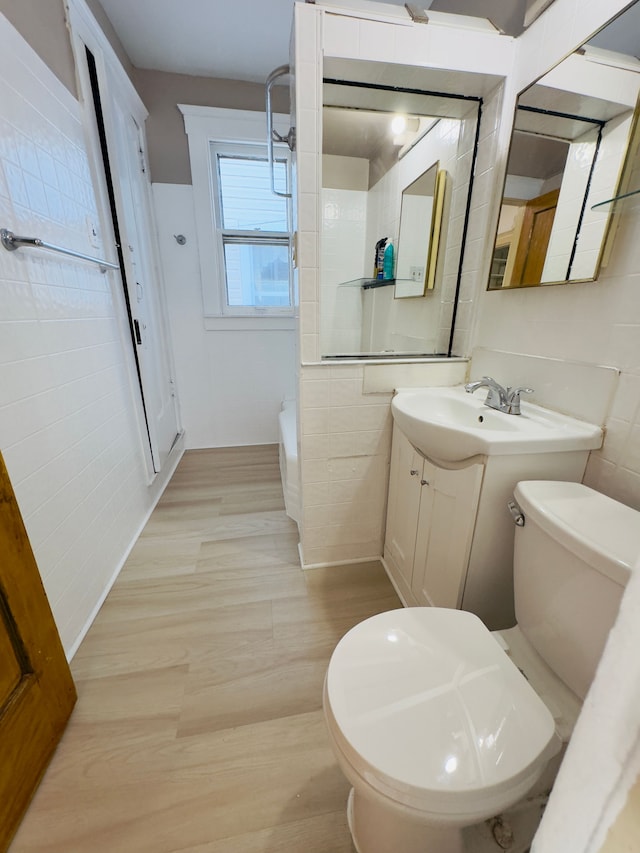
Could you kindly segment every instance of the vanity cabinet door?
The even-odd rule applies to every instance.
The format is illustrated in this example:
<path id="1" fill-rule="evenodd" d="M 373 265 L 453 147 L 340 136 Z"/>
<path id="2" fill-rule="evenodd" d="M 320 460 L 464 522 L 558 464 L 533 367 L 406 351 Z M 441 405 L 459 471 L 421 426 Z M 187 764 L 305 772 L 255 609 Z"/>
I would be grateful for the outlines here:
<path id="1" fill-rule="evenodd" d="M 423 459 L 399 430 L 394 427 L 392 446 L 385 546 L 385 559 L 402 598 L 408 604 L 415 604 L 411 591 L 415 550 L 420 506 Z"/>
<path id="2" fill-rule="evenodd" d="M 443 607 L 456 608 L 460 606 L 468 564 L 476 517 L 483 471 L 483 464 L 474 464 L 461 469 L 451 470 L 438 467 L 425 460 L 424 462 L 412 582 L 413 594 L 418 603 Z"/>

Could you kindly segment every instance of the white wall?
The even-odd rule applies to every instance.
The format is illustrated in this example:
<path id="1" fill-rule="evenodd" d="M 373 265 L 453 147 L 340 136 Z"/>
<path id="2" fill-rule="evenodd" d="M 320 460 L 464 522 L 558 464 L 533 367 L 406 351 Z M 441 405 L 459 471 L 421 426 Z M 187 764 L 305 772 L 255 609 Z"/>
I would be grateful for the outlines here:
<path id="1" fill-rule="evenodd" d="M 40 250 L 22 249 L 10 254 L 0 247 L 0 444 L 65 650 L 72 655 L 166 481 L 168 470 L 149 487 L 135 397 L 131 345 L 124 336 L 124 306 L 118 272 L 101 273 L 99 267 Z M 105 256 L 107 249 L 89 243 L 87 221 L 99 222 L 78 103 L 4 18 L 0 15 L 0 76 L 3 91 L 0 110 L 0 224 L 21 235 L 34 236 L 93 255 Z"/>
<path id="2" fill-rule="evenodd" d="M 249 445 L 278 442 L 278 413 L 283 399 L 293 397 L 295 393 L 295 332 L 291 330 L 238 330 L 231 321 L 229 330 L 206 330 L 203 312 L 202 289 L 192 189 L 190 185 L 154 184 L 154 200 L 177 382 L 180 392 L 181 412 L 187 448 Z M 183 234 L 188 241 L 179 246 L 174 235 Z"/>

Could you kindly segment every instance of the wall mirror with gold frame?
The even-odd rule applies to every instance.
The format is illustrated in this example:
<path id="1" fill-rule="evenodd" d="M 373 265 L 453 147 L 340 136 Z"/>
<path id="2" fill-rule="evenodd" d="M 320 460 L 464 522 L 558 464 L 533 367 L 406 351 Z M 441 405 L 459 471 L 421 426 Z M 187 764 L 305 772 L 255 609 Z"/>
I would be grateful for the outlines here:
<path id="1" fill-rule="evenodd" d="M 395 279 L 395 299 L 423 296 L 426 290 L 432 290 L 435 285 L 443 218 L 447 180 L 447 174 L 436 161 L 402 191 L 400 220 Z"/>
<path id="2" fill-rule="evenodd" d="M 518 99 L 488 289 L 495 290 L 590 280 L 597 278 L 611 217 L 611 208 L 595 206 L 617 193 L 634 123 L 640 87 L 640 2 L 636 3 L 520 95 Z"/>

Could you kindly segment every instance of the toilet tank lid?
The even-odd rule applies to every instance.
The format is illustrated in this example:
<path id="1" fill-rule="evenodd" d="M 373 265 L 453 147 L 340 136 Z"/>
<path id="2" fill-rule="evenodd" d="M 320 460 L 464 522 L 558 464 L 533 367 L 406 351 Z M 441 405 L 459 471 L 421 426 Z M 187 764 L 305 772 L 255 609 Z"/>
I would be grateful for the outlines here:
<path id="1" fill-rule="evenodd" d="M 622 586 L 626 585 L 631 571 L 640 557 L 640 512 L 629 507 L 580 483 L 541 480 L 537 481 L 524 481 L 517 484 L 514 495 L 525 516 L 540 526 L 542 530 L 589 565 Z"/>

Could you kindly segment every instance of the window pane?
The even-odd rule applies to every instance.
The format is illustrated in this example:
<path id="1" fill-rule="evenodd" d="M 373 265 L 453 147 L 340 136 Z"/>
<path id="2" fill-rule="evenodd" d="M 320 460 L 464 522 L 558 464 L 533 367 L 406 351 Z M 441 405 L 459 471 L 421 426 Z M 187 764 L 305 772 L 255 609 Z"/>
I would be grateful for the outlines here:
<path id="1" fill-rule="evenodd" d="M 289 274 L 289 247 L 287 243 L 277 244 L 262 243 L 224 243 L 227 286 L 227 297 L 228 305 L 238 307 L 290 307 Z"/>
<path id="2" fill-rule="evenodd" d="M 218 154 L 218 161 L 223 229 L 275 231 L 288 232 L 287 209 L 286 199 L 276 196 L 271 190 L 268 160 L 264 159 Z M 274 164 L 275 186 L 278 191 L 286 191 L 286 163 L 277 160 Z"/>

